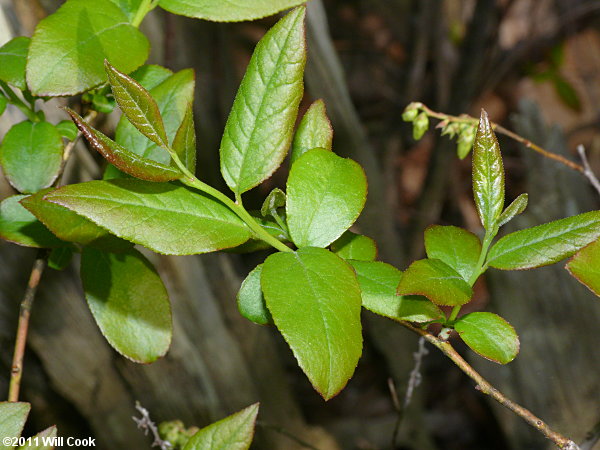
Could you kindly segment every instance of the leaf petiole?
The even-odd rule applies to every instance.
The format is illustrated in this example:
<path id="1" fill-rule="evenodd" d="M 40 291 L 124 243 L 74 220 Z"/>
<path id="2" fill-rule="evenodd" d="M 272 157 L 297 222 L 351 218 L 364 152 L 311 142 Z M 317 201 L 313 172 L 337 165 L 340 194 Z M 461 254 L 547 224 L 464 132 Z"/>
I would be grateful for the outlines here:
<path id="1" fill-rule="evenodd" d="M 26 105 L 5 82 L 0 80 L 0 91 L 4 92 L 6 96 L 9 103 L 13 105 L 23 112 L 23 113 L 29 120 L 33 122 L 37 122 L 41 121 L 41 117 L 37 114 L 33 108 Z"/>
<path id="2" fill-rule="evenodd" d="M 138 9 L 134 17 L 131 22 L 131 25 L 139 29 L 139 26 L 147 14 L 158 5 L 158 1 L 154 0 L 142 0 Z"/>

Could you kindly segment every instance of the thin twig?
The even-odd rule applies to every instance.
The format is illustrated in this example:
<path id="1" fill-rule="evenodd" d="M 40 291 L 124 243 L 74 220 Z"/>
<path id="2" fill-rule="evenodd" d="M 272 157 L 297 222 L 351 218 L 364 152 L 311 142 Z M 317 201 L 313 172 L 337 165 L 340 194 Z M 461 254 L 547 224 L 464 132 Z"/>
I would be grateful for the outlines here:
<path id="1" fill-rule="evenodd" d="M 559 448 L 565 450 L 580 450 L 579 446 L 570 439 L 554 431 L 542 420 L 527 409 L 509 399 L 486 380 L 469 364 L 463 358 L 452 346 L 449 342 L 442 340 L 430 333 L 422 329 L 413 326 L 407 322 L 400 321 L 399 323 L 405 327 L 418 334 L 441 351 L 468 376 L 476 382 L 476 389 L 489 396 L 508 409 L 520 417 L 550 440 Z"/>
<path id="2" fill-rule="evenodd" d="M 72 154 L 77 143 L 83 134 L 79 130 L 76 137 L 66 145 L 63 151 L 62 163 L 60 168 L 59 173 L 56 179 L 55 186 L 60 186 L 62 182 L 62 179 L 66 165 Z M 84 121 L 91 124 L 96 118 L 98 114 L 96 111 L 92 110 L 88 112 L 84 118 Z"/>
<path id="3" fill-rule="evenodd" d="M 496 123 L 492 122 L 492 127 L 495 131 L 504 135 L 543 155 L 545 157 L 556 161 L 568 167 L 581 173 L 584 173 L 584 167 L 558 154 L 549 151 L 513 132 Z M 464 123 L 476 126 L 479 120 L 468 115 L 455 116 L 442 113 L 431 110 L 430 108 L 423 104 L 419 104 L 419 107 L 425 111 L 427 115 L 443 121 L 446 120 L 452 122 Z"/>
<path id="4" fill-rule="evenodd" d="M 23 369 L 23 361 L 27 338 L 31 310 L 42 274 L 47 264 L 47 251 L 40 248 L 34 263 L 23 299 L 21 303 L 12 364 L 11 369 L 11 374 L 9 386 L 8 401 L 13 402 L 18 401 Z"/>
<path id="5" fill-rule="evenodd" d="M 415 365 L 410 374 L 403 404 L 400 407 L 395 387 L 391 379 L 388 380 L 388 384 L 391 393 L 395 408 L 398 413 L 392 436 L 392 449 L 396 448 L 397 437 L 405 412 L 411 401 L 415 388 L 419 386 L 422 380 L 421 371 L 421 367 L 424 356 L 428 354 L 428 351 L 425 347 L 425 338 L 421 336 L 418 342 L 418 350 L 413 354 Z"/>
<path id="6" fill-rule="evenodd" d="M 590 432 L 587 433 L 583 441 L 580 445 L 580 450 L 592 450 L 595 445 L 600 439 L 600 420 L 593 428 Z"/>
<path id="7" fill-rule="evenodd" d="M 162 450 L 169 450 L 173 448 L 170 442 L 161 439 L 156 425 L 151 419 L 148 410 L 142 406 L 137 400 L 134 408 L 138 411 L 141 415 L 140 419 L 134 416 L 132 418 L 136 424 L 139 429 L 143 431 L 146 436 L 150 430 L 154 440 L 151 445 L 153 447 L 158 447 Z"/>
<path id="8" fill-rule="evenodd" d="M 595 174 L 592 169 L 587 158 L 585 149 L 583 145 L 578 145 L 577 149 L 583 164 L 584 169 L 583 173 L 590 182 L 595 189 L 600 195 L 600 182 Z"/>
<path id="9" fill-rule="evenodd" d="M 256 425 L 264 429 L 269 429 L 285 436 L 294 441 L 298 444 L 306 448 L 313 450 L 319 450 L 318 448 L 307 442 L 301 439 L 280 426 L 276 425 L 269 424 L 261 421 L 257 421 Z"/>

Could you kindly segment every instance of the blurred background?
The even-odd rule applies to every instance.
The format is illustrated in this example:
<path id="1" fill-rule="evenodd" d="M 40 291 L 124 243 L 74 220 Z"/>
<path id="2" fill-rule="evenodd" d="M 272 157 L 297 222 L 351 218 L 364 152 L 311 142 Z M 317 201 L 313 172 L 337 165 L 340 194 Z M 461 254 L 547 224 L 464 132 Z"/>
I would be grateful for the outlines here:
<path id="1" fill-rule="evenodd" d="M 399 325 L 365 311 L 363 315 L 365 348 L 354 377 L 338 396 L 326 404 L 311 387 L 277 330 L 252 324 L 239 315 L 234 298 L 242 280 L 268 253 L 245 255 L 222 254 L 184 257 L 151 256 L 170 292 L 174 315 L 174 344 L 165 358 L 147 367 L 131 363 L 110 348 L 95 325 L 83 297 L 76 263 L 64 272 L 45 271 L 34 307 L 24 369 L 23 399 L 33 404 L 26 435 L 56 423 L 62 436 L 96 437 L 99 449 L 149 449 L 151 442 L 131 420 L 137 399 L 157 422 L 180 419 L 187 425 L 203 426 L 257 401 L 262 403 L 254 449 L 503 449 L 530 450 L 552 448 L 535 430 L 476 391 L 473 382 L 430 346 L 421 364 L 422 379 L 401 419 L 397 442 L 391 447 L 398 414 L 389 387 L 392 382 L 402 404 L 419 339 Z M 579 163 L 575 146 L 584 145 L 593 168 L 600 174 L 600 1 L 593 0 L 311 0 L 308 10 L 306 93 L 301 110 L 323 97 L 334 128 L 334 152 L 361 162 L 369 179 L 369 202 L 355 228 L 379 243 L 379 258 L 402 269 L 423 255 L 423 230 L 430 224 L 459 225 L 479 234 L 481 230 L 471 193 L 470 158 L 458 160 L 454 143 L 433 128 L 418 143 L 412 139 L 410 124 L 402 123 L 401 112 L 410 101 L 420 101 L 440 112 L 477 115 L 483 106 L 497 122 L 540 145 Z M 486 309 L 500 314 L 512 323 L 521 337 L 521 354 L 505 368 L 481 359 L 456 342 L 460 352 L 498 388 L 548 422 L 554 428 L 579 442 L 600 419 L 600 301 L 564 271 L 563 265 L 517 273 L 492 272 L 476 286 L 476 298 L 463 311 Z M 150 61 L 177 70 L 193 66 L 197 82 L 195 108 L 198 139 L 198 177 L 217 187 L 225 187 L 217 165 L 220 137 L 238 85 L 257 41 L 278 18 L 235 24 L 217 24 L 173 15 L 157 9 L 141 25 L 153 46 Z M 530 208 L 506 228 L 517 229 L 600 207 L 600 198 L 583 176 L 500 135 L 507 176 L 507 201 L 528 191 Z M 2 241 L 0 245 L 0 392 L 6 393 L 19 306 L 36 252 Z M 62 3 L 54 0 L 0 0 L 0 45 L 16 35 L 31 35 L 38 21 Z M 66 172 L 70 183 L 100 177 L 104 162 L 80 141 Z M 248 205 L 258 207 L 272 187 L 285 185 L 286 163 L 270 180 L 244 197 Z M 13 109 L 0 118 L 0 139 L 11 125 L 24 119 Z M 116 111 L 97 124 L 110 136 L 118 119 Z M 48 118 L 64 119 L 56 99 L 45 106 Z M 1 199 L 13 194 L 11 187 L 0 178 Z"/>

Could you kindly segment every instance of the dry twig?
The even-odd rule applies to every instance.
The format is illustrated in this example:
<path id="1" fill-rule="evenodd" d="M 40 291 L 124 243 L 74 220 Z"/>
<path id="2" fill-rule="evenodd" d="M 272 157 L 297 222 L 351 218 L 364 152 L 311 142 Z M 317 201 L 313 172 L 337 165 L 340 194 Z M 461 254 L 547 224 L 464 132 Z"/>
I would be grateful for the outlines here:
<path id="1" fill-rule="evenodd" d="M 156 425 L 151 419 L 148 410 L 142 406 L 137 400 L 135 407 L 138 412 L 140 412 L 141 416 L 140 418 L 133 416 L 132 418 L 136 424 L 138 428 L 144 431 L 145 436 L 150 431 L 154 439 L 151 445 L 153 447 L 158 447 L 162 450 L 168 450 L 172 449 L 171 443 L 167 441 L 161 439 Z"/>

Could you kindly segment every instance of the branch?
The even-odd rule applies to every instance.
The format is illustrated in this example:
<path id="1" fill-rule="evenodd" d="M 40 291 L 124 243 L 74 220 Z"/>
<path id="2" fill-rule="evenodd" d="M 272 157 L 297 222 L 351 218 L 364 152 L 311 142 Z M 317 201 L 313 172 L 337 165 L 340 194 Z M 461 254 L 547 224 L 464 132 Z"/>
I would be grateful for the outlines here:
<path id="1" fill-rule="evenodd" d="M 584 167 L 560 155 L 547 150 L 496 123 L 492 122 L 492 127 L 495 131 L 508 137 L 539 153 L 545 157 L 557 161 L 566 166 L 581 173 L 585 173 Z M 467 115 L 455 116 L 442 113 L 431 110 L 430 108 L 423 104 L 419 104 L 419 107 L 430 117 L 445 121 L 470 124 L 476 126 L 478 123 L 478 119 Z"/>
<path id="2" fill-rule="evenodd" d="M 47 251 L 40 248 L 34 263 L 23 299 L 20 305 L 20 310 L 14 350 L 9 387 L 8 402 L 14 402 L 18 401 L 23 369 L 23 361 L 27 338 L 31 310 L 37 289 L 43 272 L 47 264 Z"/>
<path id="3" fill-rule="evenodd" d="M 413 326 L 407 322 L 400 321 L 399 323 L 410 330 L 418 334 L 441 351 L 468 376 L 476 382 L 476 389 L 489 396 L 508 409 L 519 416 L 550 440 L 559 448 L 565 450 L 582 450 L 573 441 L 551 429 L 546 423 L 536 416 L 530 411 L 509 399 L 486 380 L 468 363 L 463 358 L 452 346 L 449 342 L 445 341 L 422 329 Z"/>
<path id="4" fill-rule="evenodd" d="M 144 435 L 148 435 L 149 430 L 150 431 L 154 439 L 151 445 L 153 447 L 158 447 L 162 450 L 169 450 L 173 448 L 170 442 L 161 439 L 156 425 L 151 419 L 148 410 L 142 406 L 137 400 L 135 407 L 137 411 L 141 413 L 140 419 L 134 416 L 132 418 L 136 424 L 138 428 L 144 431 Z"/>
<path id="5" fill-rule="evenodd" d="M 585 149 L 583 145 L 578 145 L 577 149 L 583 164 L 583 174 L 590 182 L 595 189 L 600 195 L 600 182 L 595 174 L 592 170 L 586 155 Z"/>

